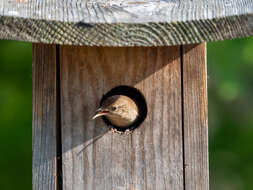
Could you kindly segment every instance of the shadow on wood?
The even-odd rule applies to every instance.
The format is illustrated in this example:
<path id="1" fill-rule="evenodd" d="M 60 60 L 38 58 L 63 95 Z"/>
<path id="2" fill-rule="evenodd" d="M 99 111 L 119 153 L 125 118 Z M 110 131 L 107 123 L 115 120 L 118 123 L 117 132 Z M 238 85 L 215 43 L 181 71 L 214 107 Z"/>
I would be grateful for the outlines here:
<path id="1" fill-rule="evenodd" d="M 126 48 L 60 46 L 62 109 L 63 188 L 67 189 L 72 187 L 88 189 L 140 189 L 182 189 L 183 185 L 182 125 L 181 104 L 181 82 L 180 59 L 180 46 L 151 48 L 140 47 Z M 126 85 L 134 87 L 140 90 L 146 99 L 149 112 L 146 119 L 140 127 L 133 131 L 132 135 L 121 135 L 110 132 L 102 120 L 89 120 L 98 106 L 101 98 L 107 92 L 118 85 Z"/>
<path id="2" fill-rule="evenodd" d="M 94 114 L 99 105 L 101 99 L 104 94 L 113 88 L 120 85 L 126 85 L 136 87 L 140 83 L 149 77 L 150 77 L 167 65 L 175 60 L 180 58 L 179 52 L 175 55 L 175 49 L 179 50 L 179 47 L 172 47 L 148 48 L 142 47 L 120 48 L 106 47 L 108 48 L 96 47 L 61 46 L 61 63 L 62 71 L 61 78 L 63 98 L 62 102 L 64 107 L 63 112 L 64 112 L 63 116 L 66 118 L 65 112 L 69 112 L 71 119 L 66 121 L 64 118 L 63 121 L 66 126 L 68 122 L 72 127 L 81 124 L 77 122 L 84 122 L 80 125 L 84 127 L 84 137 L 76 138 L 72 142 L 72 146 L 66 149 L 63 149 L 63 152 L 67 151 L 81 144 L 89 142 L 88 144 L 92 143 L 92 140 L 97 139 L 102 135 L 108 132 L 109 128 L 104 124 L 102 120 L 91 120 L 92 115 Z M 79 131 L 79 133 L 75 135 L 81 135 L 83 131 Z M 180 77 L 180 72 L 176 74 Z"/>

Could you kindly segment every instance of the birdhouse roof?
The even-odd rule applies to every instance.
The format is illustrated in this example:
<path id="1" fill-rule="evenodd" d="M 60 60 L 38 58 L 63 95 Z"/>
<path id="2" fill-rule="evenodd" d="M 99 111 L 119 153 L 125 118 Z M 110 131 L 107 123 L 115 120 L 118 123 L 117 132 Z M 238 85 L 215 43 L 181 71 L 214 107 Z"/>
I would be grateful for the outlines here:
<path id="1" fill-rule="evenodd" d="M 227 39 L 253 35 L 253 0 L 0 0 L 0 39 L 10 39 L 33 42 L 97 46 L 150 46 L 173 45 L 186 44 Z"/>

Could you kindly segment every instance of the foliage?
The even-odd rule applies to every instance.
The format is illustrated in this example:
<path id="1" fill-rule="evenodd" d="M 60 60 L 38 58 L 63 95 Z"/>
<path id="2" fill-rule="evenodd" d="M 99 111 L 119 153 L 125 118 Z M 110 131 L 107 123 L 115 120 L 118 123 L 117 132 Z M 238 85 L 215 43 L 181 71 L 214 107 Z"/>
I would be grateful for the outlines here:
<path id="1" fill-rule="evenodd" d="M 31 189 L 32 185 L 31 181 L 32 175 L 32 149 L 31 145 L 32 141 L 32 66 L 32 51 L 31 44 L 9 41 L 0 41 L 0 127 L 0 148 L 1 152 L 0 161 L 0 190 L 25 189 Z"/>
<path id="2" fill-rule="evenodd" d="M 252 148 L 253 142 L 253 64 L 253 37 L 249 38 L 229 41 L 210 43 L 208 45 L 208 57 L 209 107 L 209 133 L 210 169 L 211 189 L 248 190 L 253 188 L 252 172 L 253 168 L 253 161 L 252 163 L 253 152 Z"/>

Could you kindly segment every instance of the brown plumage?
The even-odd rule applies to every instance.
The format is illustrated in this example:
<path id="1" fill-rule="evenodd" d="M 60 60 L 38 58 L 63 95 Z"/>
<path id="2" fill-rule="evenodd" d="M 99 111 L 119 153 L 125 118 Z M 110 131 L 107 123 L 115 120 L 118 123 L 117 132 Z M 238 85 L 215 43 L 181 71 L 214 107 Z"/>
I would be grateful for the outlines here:
<path id="1" fill-rule="evenodd" d="M 105 116 L 113 125 L 124 128 L 129 126 L 135 122 L 139 115 L 139 111 L 137 106 L 135 102 L 130 98 L 126 96 L 122 95 L 116 95 L 109 97 L 104 101 L 102 105 L 96 112 L 92 119 L 94 119 L 101 116 Z"/>

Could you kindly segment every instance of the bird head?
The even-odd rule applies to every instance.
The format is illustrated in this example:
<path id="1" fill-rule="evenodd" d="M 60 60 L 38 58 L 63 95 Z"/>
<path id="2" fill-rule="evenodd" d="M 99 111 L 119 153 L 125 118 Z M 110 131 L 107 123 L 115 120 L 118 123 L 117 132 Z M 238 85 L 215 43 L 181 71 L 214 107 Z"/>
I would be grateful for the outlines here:
<path id="1" fill-rule="evenodd" d="M 117 101 L 120 97 L 119 95 L 115 95 L 115 96 L 108 97 L 103 103 L 101 107 L 96 110 L 95 114 L 92 118 L 92 119 L 96 119 L 97 117 L 109 115 L 117 115 L 120 109 L 120 106 L 118 101 Z M 121 106 L 123 106 L 122 104 Z"/>
<path id="2" fill-rule="evenodd" d="M 96 112 L 92 119 L 95 119 L 101 116 L 105 116 L 112 124 L 117 126 L 120 127 L 126 127 L 130 125 L 137 119 L 138 115 L 138 108 L 135 102 L 130 98 L 126 96 L 122 95 L 113 95 L 115 96 L 108 97 L 102 104 L 102 105 Z"/>

